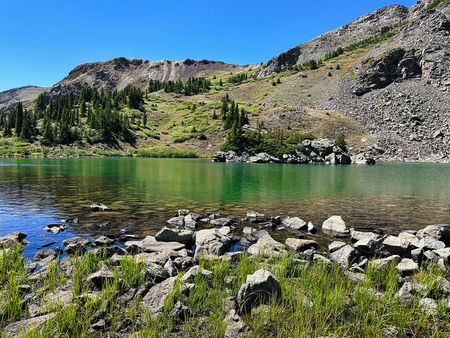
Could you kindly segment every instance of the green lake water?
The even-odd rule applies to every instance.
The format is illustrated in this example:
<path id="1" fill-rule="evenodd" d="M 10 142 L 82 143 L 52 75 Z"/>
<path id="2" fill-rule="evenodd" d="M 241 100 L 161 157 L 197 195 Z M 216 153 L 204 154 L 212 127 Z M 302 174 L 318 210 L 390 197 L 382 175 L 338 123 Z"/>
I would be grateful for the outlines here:
<path id="1" fill-rule="evenodd" d="M 0 158 L 0 236 L 15 231 L 23 231 L 29 235 L 28 240 L 36 246 L 55 241 L 59 246 L 62 239 L 76 235 L 95 237 L 106 233 L 119 234 L 120 229 L 128 227 L 130 233 L 141 237 L 156 233 L 178 209 L 189 209 L 195 212 L 218 212 L 226 216 L 245 217 L 247 211 L 253 210 L 269 216 L 297 216 L 318 226 L 331 215 L 341 215 L 348 226 L 364 230 L 383 228 L 395 234 L 404 229 L 419 229 L 429 224 L 450 223 L 446 210 L 450 201 L 450 166 L 443 164 L 381 163 L 374 166 L 360 166 L 245 164 L 213 163 L 206 159 L 140 159 L 118 158 L 76 158 L 70 159 L 48 158 Z M 56 235 L 46 233 L 42 229 L 47 224 L 67 217 L 79 217 L 80 225 L 70 227 L 68 232 Z M 96 202 L 101 202 L 112 208 L 113 212 L 101 213 L 91 212 L 89 206 Z M 107 228 L 98 225 L 111 220 L 111 226 Z"/>

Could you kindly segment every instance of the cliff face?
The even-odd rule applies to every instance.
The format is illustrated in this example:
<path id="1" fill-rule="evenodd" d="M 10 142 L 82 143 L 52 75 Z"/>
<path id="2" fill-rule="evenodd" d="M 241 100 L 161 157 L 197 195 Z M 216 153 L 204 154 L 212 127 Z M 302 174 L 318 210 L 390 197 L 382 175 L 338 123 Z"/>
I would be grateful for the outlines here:
<path id="1" fill-rule="evenodd" d="M 137 59 L 130 60 L 125 58 L 118 58 L 105 62 L 97 62 L 80 65 L 71 71 L 68 76 L 56 84 L 51 89 L 51 95 L 59 95 L 67 93 L 71 91 L 76 94 L 80 93 L 82 88 L 88 86 L 110 90 L 121 89 L 129 85 L 137 86 L 143 89 L 147 86 L 150 79 L 164 81 L 186 80 L 190 77 L 203 76 L 207 76 L 215 71 L 235 72 L 253 68 L 249 65 L 241 66 L 206 60 L 196 61 L 188 59 L 181 61 L 172 61 L 166 60 L 155 62 Z"/>
<path id="2" fill-rule="evenodd" d="M 392 5 L 380 9 L 372 13 L 367 14 L 346 25 L 324 34 L 310 41 L 292 48 L 268 61 L 267 65 L 258 74 L 258 76 L 266 76 L 284 71 L 288 65 L 300 65 L 310 60 L 322 58 L 326 54 L 335 51 L 337 48 L 346 46 L 371 37 L 378 35 L 383 27 L 395 27 L 408 18 L 409 14 L 408 8 L 398 5 Z"/>

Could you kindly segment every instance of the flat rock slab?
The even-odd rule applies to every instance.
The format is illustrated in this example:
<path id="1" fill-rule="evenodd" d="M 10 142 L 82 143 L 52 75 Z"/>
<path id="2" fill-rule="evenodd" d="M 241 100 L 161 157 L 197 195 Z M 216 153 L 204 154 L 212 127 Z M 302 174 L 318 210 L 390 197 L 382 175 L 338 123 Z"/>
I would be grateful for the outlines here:
<path id="1" fill-rule="evenodd" d="M 48 321 L 54 318 L 57 315 L 54 313 L 49 314 L 21 321 L 9 324 L 4 328 L 4 333 L 6 337 L 18 337 L 19 333 L 23 333 L 27 332 L 32 329 L 35 330 L 41 327 Z"/>
<path id="2" fill-rule="evenodd" d="M 168 296 L 173 290 L 176 283 L 177 277 L 170 277 L 162 282 L 151 287 L 147 293 L 144 297 L 141 302 L 142 307 L 150 311 L 151 315 L 155 318 L 163 312 L 164 308 L 164 304 Z"/>
<path id="3" fill-rule="evenodd" d="M 155 239 L 160 242 L 176 242 L 184 244 L 188 243 L 192 238 L 193 235 L 193 231 L 189 230 L 184 230 L 174 229 L 166 227 L 165 227 L 155 235 Z"/>
<path id="4" fill-rule="evenodd" d="M 129 241 L 124 244 L 127 249 L 127 251 L 131 250 L 132 251 L 136 250 L 148 253 L 155 252 L 176 251 L 185 248 L 184 244 L 176 242 L 161 242 L 157 241 L 155 237 L 151 236 L 147 236 L 144 240 L 140 241 Z"/>
<path id="5" fill-rule="evenodd" d="M 302 252 L 309 249 L 317 249 L 318 247 L 317 242 L 316 242 L 312 240 L 308 240 L 292 238 L 288 238 L 287 240 L 286 238 L 285 244 L 286 248 L 292 251 L 298 252 Z"/>

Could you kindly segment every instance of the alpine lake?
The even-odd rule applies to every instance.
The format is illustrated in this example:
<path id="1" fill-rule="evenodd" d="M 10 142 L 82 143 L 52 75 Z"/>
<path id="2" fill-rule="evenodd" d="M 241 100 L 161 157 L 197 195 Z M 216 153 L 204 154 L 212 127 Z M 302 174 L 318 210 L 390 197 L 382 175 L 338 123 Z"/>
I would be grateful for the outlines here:
<path id="1" fill-rule="evenodd" d="M 102 235 L 120 236 L 125 233 L 140 238 L 156 234 L 179 209 L 188 209 L 194 212 L 219 213 L 224 216 L 234 215 L 238 221 L 250 210 L 265 214 L 267 218 L 278 216 L 296 216 L 319 227 L 329 216 L 340 215 L 349 227 L 365 232 L 382 228 L 393 235 L 403 230 L 417 230 L 431 224 L 450 223 L 447 211 L 450 201 L 450 165 L 417 163 L 378 163 L 374 166 L 348 165 L 297 165 L 212 163 L 210 159 L 88 158 L 0 158 L 0 237 L 17 230 L 26 233 L 28 242 L 24 255 L 31 259 L 39 248 L 52 243 L 49 248 L 61 247 L 63 239 L 78 236 L 94 239 Z M 49 223 L 59 223 L 63 219 L 79 219 L 78 224 L 67 223 L 67 231 L 55 235 L 42 229 Z M 270 233 L 280 241 L 298 235 L 288 230 L 275 230 Z M 322 248 L 334 239 L 319 233 L 306 236 L 317 241 Z M 91 212 L 90 204 L 102 202 L 113 210 L 106 212 Z M 238 236 L 242 235 L 242 228 L 249 225 L 258 228 L 257 224 L 238 222 L 233 231 Z M 109 221 L 109 225 L 101 225 Z"/>

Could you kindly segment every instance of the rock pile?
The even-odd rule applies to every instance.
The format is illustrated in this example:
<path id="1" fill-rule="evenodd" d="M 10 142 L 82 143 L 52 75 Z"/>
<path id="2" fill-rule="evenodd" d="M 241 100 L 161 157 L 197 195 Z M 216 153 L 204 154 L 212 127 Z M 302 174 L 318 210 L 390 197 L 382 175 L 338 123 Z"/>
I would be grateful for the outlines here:
<path id="1" fill-rule="evenodd" d="M 366 153 L 357 154 L 353 159 L 348 151 L 336 145 L 332 140 L 326 139 L 315 139 L 313 140 L 304 140 L 294 152 L 289 154 L 284 154 L 280 157 L 276 157 L 264 152 L 258 153 L 252 150 L 247 149 L 237 152 L 231 150 L 227 152 L 221 151 L 216 152 L 211 160 L 214 162 L 252 163 L 274 163 L 297 164 L 349 164 L 353 163 L 364 164 L 375 164 L 375 160 Z"/>
<path id="2" fill-rule="evenodd" d="M 124 242 L 124 248 L 113 245 L 111 241 L 98 239 L 94 242 L 78 237 L 63 241 L 67 255 L 82 255 L 89 246 L 97 257 L 106 257 L 112 265 L 102 265 L 85 277 L 85 286 L 90 298 L 112 283 L 118 277 L 120 281 L 123 272 L 121 262 L 131 256 L 137 261 L 145 265 L 144 273 L 148 282 L 136 288 L 126 286 L 117 297 L 117 307 L 140 298 L 140 307 L 156 318 L 162 314 L 176 287 L 188 294 L 193 290 L 198 280 L 207 282 L 214 280 L 215 272 L 199 267 L 200 256 L 211 259 L 239 261 L 245 252 L 253 258 L 262 255 L 266 257 L 280 257 L 292 255 L 299 266 L 307 267 L 315 261 L 330 265 L 334 263 L 341 267 L 349 278 L 356 282 L 365 279 L 365 269 L 383 269 L 394 263 L 399 274 L 401 287 L 395 297 L 412 307 L 413 295 L 420 295 L 419 310 L 434 313 L 437 307 L 436 295 L 427 293 L 426 288 L 410 277 L 422 267 L 434 263 L 438 268 L 446 269 L 450 263 L 450 224 L 431 225 L 419 231 L 405 231 L 396 236 L 348 229 L 341 217 L 332 216 L 322 224 L 322 231 L 327 235 L 345 238 L 344 241 L 333 241 L 326 252 L 319 252 L 317 241 L 288 237 L 283 244 L 276 240 L 261 226 L 259 230 L 252 227 L 245 227 L 241 239 L 234 235 L 230 226 L 222 225 L 200 230 L 165 227 L 154 236 L 148 236 L 142 240 Z M 281 299 L 283 295 L 277 276 L 264 267 L 255 272 L 248 275 L 246 281 L 241 285 L 236 297 L 226 300 L 230 305 L 224 321 L 227 327 L 225 337 L 251 335 L 251 329 L 240 316 L 249 313 L 259 305 Z M 74 260 L 65 260 L 60 264 L 68 281 L 49 293 L 36 292 L 27 284 L 20 287 L 22 306 L 28 306 L 29 318 L 10 323 L 3 328 L 7 337 L 41 326 L 56 315 L 52 310 L 55 304 L 70 305 L 78 300 L 74 295 L 75 283 L 73 279 L 75 271 Z M 39 251 L 28 264 L 28 283 L 42 280 L 52 273 L 51 267 L 61 253 L 47 249 Z M 267 220 L 264 215 L 254 212 L 249 212 L 245 221 L 255 221 L 290 230 L 291 235 L 300 235 L 300 230 L 309 231 L 309 225 L 298 217 L 277 218 L 278 226 L 273 219 Z M 27 245 L 24 233 L 13 233 L 0 238 L 3 255 L 16 245 Z M 176 321 L 182 321 L 192 316 L 192 309 L 175 298 L 174 306 L 169 315 Z M 108 319 L 100 316 L 91 322 L 91 332 L 108 332 Z M 443 295 L 450 294 L 450 281 L 442 277 L 436 282 Z M 179 210 L 176 217 L 193 218 L 194 213 L 187 210 Z M 230 253 L 230 248 L 239 241 L 242 251 Z M 306 298 L 302 301 L 308 307 L 313 307 L 313 301 Z"/>

